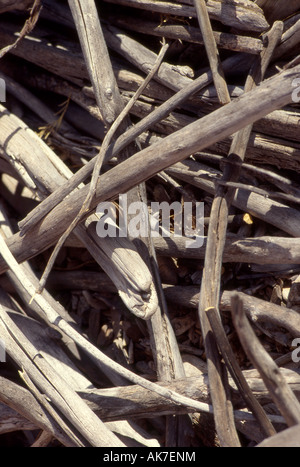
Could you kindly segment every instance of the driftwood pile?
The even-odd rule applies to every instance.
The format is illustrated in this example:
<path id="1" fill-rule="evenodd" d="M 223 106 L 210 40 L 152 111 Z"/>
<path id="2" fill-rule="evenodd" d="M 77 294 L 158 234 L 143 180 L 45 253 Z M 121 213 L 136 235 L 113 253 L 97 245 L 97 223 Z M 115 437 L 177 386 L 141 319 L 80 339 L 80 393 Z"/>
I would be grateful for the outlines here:
<path id="1" fill-rule="evenodd" d="M 0 446 L 135 447 L 300 446 L 300 374 L 298 346 L 300 342 L 300 131 L 300 0 L 0 0 L 0 178 Z M 133 220 L 132 203 L 148 207 L 153 203 L 190 203 L 194 209 L 193 222 L 197 225 L 196 203 L 204 203 L 202 246 L 188 248 L 187 231 L 181 236 L 150 235 L 150 210 L 141 211 L 138 224 L 149 235 L 102 236 L 97 233 L 100 215 L 98 204 L 106 201 Z M 170 210 L 170 222 L 175 230 L 175 218 Z M 127 210 L 120 202 L 127 193 Z"/>

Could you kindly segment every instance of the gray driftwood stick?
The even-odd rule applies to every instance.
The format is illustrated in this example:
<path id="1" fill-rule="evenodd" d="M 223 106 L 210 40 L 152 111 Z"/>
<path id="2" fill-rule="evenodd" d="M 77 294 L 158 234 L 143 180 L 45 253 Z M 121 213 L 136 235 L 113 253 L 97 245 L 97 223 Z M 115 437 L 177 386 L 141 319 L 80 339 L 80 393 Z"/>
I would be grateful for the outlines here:
<path id="1" fill-rule="evenodd" d="M 63 442 L 61 443 L 71 446 L 83 446 L 84 444 L 83 440 L 68 426 L 67 422 L 62 420 L 61 416 L 57 414 L 55 409 L 50 405 L 48 399 L 44 395 L 46 394 L 51 397 L 52 401 L 57 402 L 57 398 L 61 402 L 62 400 L 49 382 L 39 371 L 18 342 L 12 336 L 1 319 L 0 323 L 1 331 L 1 337 L 5 340 L 7 353 L 11 356 L 18 366 L 22 369 L 23 373 L 30 374 L 32 379 L 36 382 L 34 395 L 43 408 L 42 416 L 47 416 L 47 423 L 52 423 L 54 419 L 57 438 Z M 1 317 L 3 308 L 0 304 L 1 312 Z M 4 395 L 4 401 L 7 399 Z M 34 418 L 34 410 L 32 414 Z"/>
<path id="2" fill-rule="evenodd" d="M 289 2 L 282 0 L 256 0 L 256 4 L 262 8 L 267 18 L 271 22 L 278 20 L 282 20 L 288 17 L 295 12 L 300 8 L 300 4 L 299 0 L 289 0 Z"/>
<path id="3" fill-rule="evenodd" d="M 123 447 L 124 445 L 113 433 L 108 430 L 98 417 L 97 418 L 61 375 L 47 361 L 42 352 L 38 350 L 15 324 L 3 307 L 1 307 L 1 329 L 6 328 L 13 336 L 17 343 L 29 357 L 23 359 L 28 368 L 32 368 L 31 375 L 36 377 L 35 384 L 41 385 L 41 390 L 45 389 L 45 394 L 49 396 L 57 408 L 64 414 L 66 418 L 73 426 L 77 428 L 84 438 L 91 446 L 102 447 L 109 445 Z M 46 380 L 50 381 L 53 387 L 52 396 L 49 392 L 50 385 Z M 11 356 L 14 360 L 15 356 L 11 353 Z"/>
<path id="4" fill-rule="evenodd" d="M 271 323 L 274 325 L 287 330 L 294 337 L 299 337 L 300 331 L 300 318 L 299 313 L 291 309 L 274 304 L 240 292 L 238 294 L 244 303 L 244 307 L 248 317 L 255 323 L 256 322 L 263 324 L 266 323 Z M 164 285 L 164 292 L 168 302 L 192 308 L 197 309 L 199 301 L 199 288 L 196 286 L 178 286 Z M 231 298 L 235 292 L 225 291 L 221 294 L 220 303 L 220 311 L 231 311 Z"/>
<path id="5" fill-rule="evenodd" d="M 244 30 L 262 32 L 268 28 L 268 24 L 261 9 L 250 1 L 243 1 L 235 0 L 229 3 L 225 3 L 220 0 L 208 0 L 207 5 L 208 11 L 211 19 L 219 21 L 224 24 L 240 30 Z M 196 17 L 196 12 L 194 7 L 182 4 L 181 3 L 145 0 L 105 0 L 111 3 L 133 7 L 157 12 L 162 14 L 179 16 Z"/>
<path id="6" fill-rule="evenodd" d="M 142 245 L 136 243 L 137 252 L 145 259 L 153 275 L 148 282 L 150 293 L 147 289 L 147 301 L 151 302 L 151 312 L 143 318 L 150 318 L 148 325 L 151 339 L 153 353 L 156 364 L 158 377 L 161 380 L 167 380 L 175 376 L 184 377 L 183 367 L 176 340 L 173 335 L 172 327 L 162 323 L 163 319 L 168 320 L 161 284 L 158 275 L 158 269 L 152 240 L 150 236 Z M 69 0 L 81 40 L 82 48 L 95 52 L 93 56 L 85 54 L 89 69 L 92 80 L 97 68 L 103 67 L 102 58 L 104 54 L 106 61 L 106 66 L 111 76 L 113 86 L 110 90 L 110 105 L 118 115 L 111 127 L 114 128 L 116 122 L 119 122 L 116 135 L 125 131 L 131 124 L 128 115 L 123 113 L 129 111 L 128 105 L 123 112 L 124 106 L 117 85 L 113 70 L 104 39 L 100 22 L 94 1 L 83 2 L 79 0 L 73 5 L 73 0 Z M 178 67 L 172 67 L 162 61 L 166 46 L 162 50 L 158 57 L 135 41 L 131 41 L 132 48 L 130 56 L 138 49 L 138 55 L 145 56 L 147 64 L 145 70 L 150 77 L 163 76 L 167 73 L 170 80 L 180 81 L 182 76 L 175 76 Z M 88 195 L 89 205 L 95 191 L 97 179 L 100 169 L 99 165 L 103 160 L 106 154 L 109 141 L 105 139 L 95 165 Z M 130 202 L 147 202 L 146 188 L 143 183 L 128 192 Z M 108 265 L 116 255 L 115 251 L 119 251 L 114 244 L 112 253 L 107 249 L 105 241 L 103 247 L 107 255 L 105 263 Z M 130 145 L 119 156 L 120 160 L 129 158 L 136 150 L 135 145 Z M 167 444 L 177 446 L 177 440 L 171 441 L 171 437 L 175 431 L 175 421 L 171 420 L 172 429 L 167 431 Z M 85 37 L 82 23 L 88 16 L 90 24 L 86 26 L 86 30 L 90 29 L 94 32 L 89 37 Z M 88 232 L 95 242 L 100 241 L 94 229 Z M 136 275 L 136 269 L 127 258 L 131 274 Z M 94 88 L 96 92 L 107 92 L 102 82 L 99 88 Z M 123 290 L 129 303 L 131 299 L 124 286 Z M 148 212 L 143 221 L 147 226 L 149 223 Z M 80 212 L 84 213 L 83 209 L 88 210 L 89 206 L 85 206 L 85 200 Z M 186 430 L 188 425 L 181 423 L 181 430 L 183 434 L 183 425 Z M 144 297 L 143 292 L 141 295 L 143 308 Z M 106 137 L 112 136 L 110 129 Z M 94 34 L 99 42 L 95 44 Z M 131 306 L 131 310 L 135 312 L 136 307 Z M 99 110 L 103 112 L 101 101 Z M 161 297 L 158 303 L 156 294 Z M 120 281 L 124 280 L 121 272 Z M 129 245 L 128 252 L 132 251 Z M 128 41 L 124 38 L 122 43 Z M 124 119 L 120 122 L 120 116 Z M 157 71 L 153 74 L 152 69 Z M 155 296 L 156 300 L 150 298 Z M 99 49 L 101 53 L 99 59 Z"/>
<path id="7" fill-rule="evenodd" d="M 267 437 L 276 434 L 276 432 L 273 426 L 267 417 L 265 412 L 260 404 L 254 396 L 245 378 L 230 344 L 223 326 L 222 320 L 220 319 L 219 312 L 215 308 L 211 308 L 206 311 L 211 327 L 216 339 L 217 344 L 229 371 L 238 388 L 241 395 L 249 409 L 254 415 L 260 425 L 262 430 Z"/>
<path id="8" fill-rule="evenodd" d="M 288 56 L 292 51 L 296 56 L 296 52 L 299 51 L 300 24 L 300 19 L 295 24 L 290 27 L 282 36 L 281 42 L 277 48 L 274 54 L 273 60 L 275 61 L 285 56 Z"/>
<path id="9" fill-rule="evenodd" d="M 216 428 L 222 446 L 239 446 L 239 440 L 236 432 L 227 389 L 228 384 L 226 375 L 221 370 L 221 355 L 216 347 L 220 348 L 221 353 L 225 352 L 222 341 L 218 341 L 208 317 L 208 311 L 213 308 L 218 317 L 219 311 L 219 296 L 220 298 L 222 260 L 226 238 L 228 223 L 229 209 L 235 196 L 235 190 L 218 185 L 215 194 L 211 210 L 211 218 L 208 230 L 207 245 L 202 279 L 198 313 L 208 362 L 208 372 L 213 403 Z M 272 29 L 264 38 L 267 42 L 265 47 L 260 56 L 255 62 L 248 75 L 245 86 L 245 93 L 250 92 L 258 86 L 263 80 L 273 52 L 281 37 L 283 29 L 283 23 L 275 23 Z M 227 160 L 241 163 L 236 165 L 225 164 L 224 171 L 221 181 L 237 181 L 240 175 L 242 162 L 244 160 L 253 125 L 249 124 L 234 134 Z M 223 356 L 227 365 L 230 361 Z M 255 412 L 261 416 L 261 411 Z M 267 429 L 270 434 L 269 425 Z M 265 420 L 262 425 L 265 426 Z"/>
<path id="10" fill-rule="evenodd" d="M 299 211 L 293 208 L 289 208 L 285 205 L 276 201 L 271 200 L 258 194 L 239 189 L 236 192 L 232 205 L 248 213 L 273 225 L 292 236 L 298 238 L 299 232 L 297 225 L 300 220 Z M 212 194 L 215 194 L 215 183 L 206 178 L 212 175 L 216 176 L 218 171 L 213 172 L 203 168 L 206 166 L 187 159 L 186 161 L 178 163 L 165 171 L 178 179 L 183 180 L 204 190 Z"/>
<path id="11" fill-rule="evenodd" d="M 133 22 L 131 16 L 118 16 L 110 15 L 111 22 L 119 27 L 145 34 L 168 38 L 175 40 L 180 40 L 203 45 L 203 36 L 199 30 L 192 26 L 177 24 L 172 25 L 166 24 L 158 24 L 152 21 Z M 253 37 L 242 36 L 237 34 L 213 31 L 214 38 L 218 47 L 228 50 L 253 54 L 259 54 L 262 49 L 262 44 L 261 40 Z"/>
<path id="12" fill-rule="evenodd" d="M 79 37 L 89 75 L 93 85 L 96 99 L 105 123 L 110 126 L 117 117 L 122 108 L 122 104 L 121 99 L 117 100 L 118 95 L 118 91 L 116 82 L 111 65 L 108 52 L 101 27 L 99 27 L 98 14 L 94 0 L 69 0 L 69 4 L 74 20 Z"/>
<path id="13" fill-rule="evenodd" d="M 96 207 L 99 202 L 115 198 L 121 193 L 125 193 L 133 186 L 148 179 L 160 171 L 196 152 L 203 149 L 261 118 L 274 110 L 282 107 L 291 102 L 293 89 L 292 84 L 300 71 L 300 65 L 290 70 L 280 73 L 272 79 L 266 81 L 257 89 L 244 95 L 237 101 L 231 103 L 215 112 L 171 135 L 160 142 L 141 151 L 100 177 L 97 187 L 97 194 L 92 203 L 92 208 Z M 87 193 L 89 185 L 72 194 L 53 210 L 44 220 L 42 225 L 38 229 L 39 234 L 37 235 L 34 228 L 30 234 L 22 237 L 18 233 L 8 240 L 8 245 L 18 261 L 34 256 L 54 243 L 64 230 L 64 225 L 73 219 Z M 293 224 L 288 227 L 290 234 L 299 237 L 300 219 L 295 218 Z M 285 208 L 278 205 L 274 208 L 282 219 L 282 225 L 286 225 Z M 1 271 L 6 270 L 2 260 L 0 266 Z M 7 146 L 8 151 L 13 138 L 10 140 Z M 55 224 L 55 231 L 52 230 Z"/>
<path id="14" fill-rule="evenodd" d="M 14 431 L 17 429 L 21 429 L 30 430 L 40 428 L 50 433 L 64 445 L 68 447 L 72 447 L 76 446 L 76 443 L 63 433 L 56 420 L 51 417 L 49 413 L 45 409 L 31 393 L 29 390 L 3 377 L 0 377 L 0 401 L 1 399 L 0 409 L 1 417 L 0 432 Z M 18 422 L 13 426 L 11 426 L 11 422 L 8 421 L 14 416 L 13 420 Z M 6 407 L 10 407 L 10 412 L 7 412 Z M 9 417 L 8 420 L 5 419 L 5 413 Z M 7 422 L 10 424 L 7 426 Z"/>
<path id="15" fill-rule="evenodd" d="M 208 13 L 207 5 L 204 0 L 194 0 L 194 4 L 196 9 L 198 21 L 203 37 L 204 43 L 210 66 L 213 77 L 214 84 L 215 86 L 219 101 L 223 105 L 228 104 L 231 100 L 227 85 L 224 74 L 219 53 L 213 32 L 210 20 Z"/>
<path id="16" fill-rule="evenodd" d="M 260 448 L 277 448 L 281 447 L 285 448 L 300 447 L 300 423 L 283 431 L 271 437 L 266 439 L 258 444 L 256 447 Z"/>
<path id="17" fill-rule="evenodd" d="M 18 431 L 32 431 L 38 429 L 37 424 L 27 419 L 11 408 L 7 405 L 0 402 L 0 434 L 8 433 Z"/>
<path id="18" fill-rule="evenodd" d="M 192 409 L 180 406 L 136 385 L 104 389 L 90 389 L 77 391 L 78 393 L 88 405 L 104 422 L 117 420 L 135 419 L 187 413 L 192 413 Z M 4 378 L 0 378 L 0 389 L 1 395 L 6 394 L 0 407 L 0 431 L 7 432 L 13 428 L 10 424 L 7 428 L 5 421 L 5 416 L 14 418 L 18 423 L 17 427 L 23 426 L 23 429 L 47 428 L 55 437 L 55 431 L 51 431 L 51 427 L 42 421 L 39 412 L 40 408 L 30 391 Z M 181 393 L 188 397 L 197 399 L 207 403 L 210 399 L 206 374 L 199 375 L 169 382 L 163 382 L 157 383 L 163 387 L 168 387 Z M 256 398 L 266 402 L 270 397 L 267 390 L 255 369 L 242 372 Z M 299 375 L 293 371 L 282 369 L 283 373 L 286 380 L 299 397 L 300 388 Z M 241 400 L 234 385 L 231 381 L 235 401 L 240 404 Z M 269 417 L 275 423 L 281 422 L 280 417 Z M 24 400 L 23 411 L 19 403 L 20 399 Z M 4 404 L 8 404 L 12 408 L 8 410 Z M 34 416 L 29 415 L 31 409 Z"/>
<path id="19" fill-rule="evenodd" d="M 236 262 L 262 264 L 295 264 L 300 263 L 300 244 L 299 239 L 295 238 L 281 237 L 275 237 L 237 238 L 229 236 L 226 240 L 223 258 L 223 263 L 232 262 Z M 205 237 L 203 247 L 199 249 L 186 248 L 186 238 L 166 237 L 153 238 L 156 250 L 158 255 L 179 258 L 204 259 L 206 243 L 207 239 Z"/>
<path id="20" fill-rule="evenodd" d="M 248 321 L 243 308 L 243 302 L 239 296 L 232 296 L 232 316 L 233 322 L 241 343 L 248 357 L 252 363 L 259 371 L 265 384 L 269 391 L 271 396 L 287 422 L 288 426 L 292 426 L 300 423 L 300 405 L 295 395 L 286 382 L 280 370 L 274 361 L 267 352 L 259 341 Z"/>

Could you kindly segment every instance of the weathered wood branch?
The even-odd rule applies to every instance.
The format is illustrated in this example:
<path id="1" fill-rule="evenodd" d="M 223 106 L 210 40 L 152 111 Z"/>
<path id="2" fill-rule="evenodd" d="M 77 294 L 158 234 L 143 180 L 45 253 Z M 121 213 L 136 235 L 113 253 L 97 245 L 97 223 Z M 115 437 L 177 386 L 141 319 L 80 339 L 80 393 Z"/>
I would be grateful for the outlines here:
<path id="1" fill-rule="evenodd" d="M 177 40 L 180 40 L 197 44 L 203 44 L 203 35 L 198 29 L 192 26 L 183 25 L 179 24 L 173 25 L 164 24 L 158 25 L 154 22 L 150 21 L 137 22 L 133 22 L 130 16 L 118 16 L 110 15 L 111 22 L 119 27 L 145 34 Z M 237 34 L 213 31 L 213 35 L 216 42 L 217 46 L 223 49 L 253 54 L 259 54 L 262 49 L 262 44 L 260 39 L 242 36 Z"/>
<path id="2" fill-rule="evenodd" d="M 296 311 L 253 297 L 241 292 L 235 292 L 225 291 L 221 294 L 220 301 L 220 311 L 231 311 L 231 299 L 234 294 L 238 294 L 243 301 L 245 310 L 248 316 L 254 323 L 258 322 L 262 324 L 267 323 L 272 323 L 277 326 L 287 330 L 293 337 L 298 337 L 300 330 L 300 320 L 299 315 Z M 171 303 L 197 309 L 199 300 L 199 291 L 197 286 L 176 286 L 166 285 L 164 288 L 164 292 L 167 300 Z"/>
<path id="3" fill-rule="evenodd" d="M 267 18 L 271 22 L 277 20 L 286 18 L 295 12 L 300 8 L 300 4 L 299 0 L 291 0 L 287 2 L 283 0 L 256 0 L 256 4 L 262 8 Z"/>
<path id="4" fill-rule="evenodd" d="M 143 150 L 107 173 L 100 177 L 97 187 L 97 194 L 92 205 L 93 209 L 101 201 L 117 197 L 120 192 L 125 193 L 131 187 L 138 183 L 148 179 L 155 174 L 191 154 L 207 147 L 244 127 L 245 124 L 253 122 L 274 110 L 282 107 L 292 100 L 293 80 L 297 77 L 300 70 L 299 66 L 281 73 L 264 83 L 255 91 L 248 93 L 237 101 L 226 106 L 164 139 L 162 143 L 158 143 Z M 64 222 L 70 221 L 78 211 L 80 204 L 86 195 L 89 187 L 87 186 L 78 190 L 52 211 L 44 220 L 39 229 L 38 243 L 33 247 L 30 234 L 22 237 L 18 234 L 7 242 L 18 260 L 27 259 L 53 244 L 62 233 L 63 225 L 60 220 Z M 297 237 L 299 231 L 298 222 L 296 216 L 292 224 L 284 228 Z M 14 138 L 10 138 L 9 144 L 6 145 L 6 151 L 14 153 L 13 146 Z M 278 203 L 275 209 L 279 209 L 284 224 L 285 211 Z M 9 113 L 2 113 L 2 122 L 10 118 Z M 219 130 L 216 135 L 215 128 L 215 121 L 218 120 Z M 49 230 L 49 225 L 56 225 L 56 231 Z M 32 234 L 36 240 L 33 228 Z M 1 270 L 4 264 L 0 262 Z"/>
<path id="5" fill-rule="evenodd" d="M 33 0 L 1 0 L 0 3 L 0 13 L 9 12 L 7 11 L 16 10 L 25 10 L 29 8 L 33 4 Z"/>
<path id="6" fill-rule="evenodd" d="M 288 426 L 299 425 L 300 417 L 300 406 L 293 392 L 286 383 L 280 370 L 276 364 L 266 351 L 256 336 L 248 321 L 243 308 L 243 301 L 237 296 L 232 296 L 232 316 L 234 324 L 242 345 L 248 357 L 260 373 L 274 401 L 287 421 Z"/>
<path id="7" fill-rule="evenodd" d="M 231 3 L 225 3 L 220 0 L 208 0 L 207 5 L 208 11 L 211 19 L 219 21 L 223 24 L 233 26 L 241 30 L 246 30 L 260 32 L 265 31 L 268 27 L 268 25 L 261 9 L 256 5 L 249 1 L 243 1 L 235 0 Z M 157 12 L 162 14 L 189 17 L 196 17 L 196 11 L 192 6 L 176 3 L 148 0 L 105 0 L 111 3 L 133 7 Z"/>

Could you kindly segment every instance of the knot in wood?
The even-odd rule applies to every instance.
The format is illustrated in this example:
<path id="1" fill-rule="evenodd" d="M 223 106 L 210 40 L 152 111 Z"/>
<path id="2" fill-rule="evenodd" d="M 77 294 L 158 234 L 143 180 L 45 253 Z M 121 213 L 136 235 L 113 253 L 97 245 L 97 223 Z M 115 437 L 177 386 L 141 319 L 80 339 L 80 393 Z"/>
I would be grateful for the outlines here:
<path id="1" fill-rule="evenodd" d="M 113 96 L 113 93 L 111 88 L 107 88 L 105 91 L 105 95 L 108 100 L 112 100 Z"/>

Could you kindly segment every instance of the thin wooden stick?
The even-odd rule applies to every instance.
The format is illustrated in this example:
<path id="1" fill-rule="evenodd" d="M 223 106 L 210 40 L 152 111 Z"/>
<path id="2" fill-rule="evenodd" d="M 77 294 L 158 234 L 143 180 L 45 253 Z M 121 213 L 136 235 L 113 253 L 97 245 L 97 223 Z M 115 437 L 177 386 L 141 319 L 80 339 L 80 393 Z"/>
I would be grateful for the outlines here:
<path id="1" fill-rule="evenodd" d="M 263 32 L 269 27 L 261 9 L 251 1 L 242 2 L 234 0 L 228 3 L 225 3 L 221 0 L 207 0 L 208 11 L 211 19 L 219 21 L 222 23 L 240 30 L 245 30 Z M 111 3 L 133 7 L 153 11 L 164 14 L 169 15 L 196 17 L 196 13 L 195 8 L 191 5 L 186 5 L 178 2 L 147 0 L 104 0 Z"/>
<path id="2" fill-rule="evenodd" d="M 247 355 L 253 364 L 258 370 L 274 401 L 284 417 L 289 426 L 300 424 L 300 405 L 295 395 L 291 389 L 286 383 L 280 370 L 272 358 L 271 358 L 257 338 L 247 319 L 243 309 L 243 302 L 239 297 L 234 296 L 231 302 L 233 322 L 241 343 Z"/>
<path id="3" fill-rule="evenodd" d="M 105 124 L 109 127 L 115 120 L 121 109 L 121 101 L 118 102 L 118 108 L 116 108 L 113 98 L 117 93 L 116 81 L 110 63 L 110 59 L 102 30 L 99 26 L 97 9 L 94 0 L 68 0 L 69 4 L 80 40 L 81 47 L 84 55 L 86 67 L 94 89 L 96 100 L 104 120 Z"/>
<path id="4" fill-rule="evenodd" d="M 234 196 L 234 191 L 227 191 L 219 185 L 213 203 L 209 228 L 205 261 L 201 289 L 199 305 L 199 314 L 208 362 L 208 368 L 215 418 L 216 428 L 222 444 L 227 445 L 238 445 L 239 441 L 235 432 L 235 427 L 233 421 L 232 412 L 228 409 L 225 381 L 223 389 L 220 368 L 220 356 L 216 349 L 216 343 L 206 313 L 208 309 L 215 308 L 219 313 L 220 284 L 222 261 L 226 237 L 229 209 Z M 275 25 L 268 35 L 268 41 L 266 49 L 261 56 L 261 61 L 255 64 L 253 69 L 250 73 L 245 86 L 245 92 L 251 91 L 263 78 L 273 52 L 281 37 L 283 28 L 283 23 Z M 252 125 L 246 125 L 241 131 L 235 134 L 229 156 L 235 160 L 243 160 L 252 129 Z M 233 172 L 233 167 L 225 166 L 223 180 L 234 180 L 239 177 L 240 168 L 237 164 Z"/>
<path id="5" fill-rule="evenodd" d="M 1 14 L 12 10 L 25 10 L 31 6 L 32 4 L 32 0 L 1 0 L 0 3 L 0 12 Z"/>
<path id="6" fill-rule="evenodd" d="M 0 59 L 6 54 L 16 47 L 23 38 L 33 30 L 39 18 L 42 7 L 42 5 L 41 0 L 35 0 L 30 12 L 30 17 L 26 21 L 21 31 L 17 40 L 12 44 L 3 48 L 0 52 Z"/>
<path id="7" fill-rule="evenodd" d="M 89 210 L 91 201 L 95 194 L 97 183 L 101 168 L 109 147 L 114 136 L 121 124 L 128 115 L 134 104 L 158 70 L 164 58 L 166 52 L 168 48 L 168 44 L 163 44 L 163 45 L 153 68 L 145 80 L 111 126 L 102 144 L 99 154 L 97 155 L 93 170 L 92 179 L 89 187 L 89 191 L 85 199 L 79 212 L 64 233 L 60 238 L 55 247 L 48 262 L 44 272 L 40 280 L 39 288 L 38 288 L 37 293 L 41 293 L 45 286 L 46 282 L 60 250 L 68 237 Z"/>
<path id="8" fill-rule="evenodd" d="M 222 67 L 220 58 L 210 21 L 205 0 L 194 0 L 195 8 L 196 6 L 197 15 L 204 42 L 212 73 L 215 86 L 220 103 L 224 105 L 229 103 L 231 99 L 230 96 Z"/>
<path id="9" fill-rule="evenodd" d="M 46 397 L 42 397 L 40 391 L 36 390 L 34 395 L 25 388 L 2 377 L 0 377 L 0 400 L 27 420 L 34 424 L 38 427 L 50 433 L 65 446 L 70 447 L 82 446 L 81 441 L 71 431 L 62 420 L 58 420 L 57 414 L 54 414 L 55 410 Z M 15 361 L 21 353 L 20 349 L 17 349 L 16 342 L 12 348 L 13 350 Z M 8 347 L 12 341 L 12 336 L 11 338 L 7 332 L 6 337 L 8 337 L 7 346 Z M 20 376 L 24 375 L 24 371 L 20 374 Z M 3 331 L 1 335 L 3 336 Z"/>
<path id="10" fill-rule="evenodd" d="M 124 28 L 130 31 L 136 31 L 140 33 L 155 36 L 176 40 L 180 40 L 203 45 L 203 36 L 198 28 L 181 24 L 172 24 L 164 23 L 159 25 L 154 21 L 146 21 L 143 17 L 143 21 L 132 22 L 132 16 L 110 15 L 109 18 L 112 23 L 122 28 Z M 242 52 L 255 55 L 260 53 L 263 47 L 261 39 L 253 38 L 255 37 L 244 36 L 226 32 L 213 31 L 214 39 L 219 48 L 238 52 Z"/>
<path id="11" fill-rule="evenodd" d="M 231 375 L 248 407 L 252 411 L 266 436 L 271 436 L 277 433 L 276 431 L 270 422 L 265 412 L 260 404 L 254 396 L 239 366 L 234 353 L 230 345 L 218 313 L 214 308 L 210 308 L 206 312 L 215 336 L 216 336 L 217 343 L 220 350 Z"/>
<path id="12" fill-rule="evenodd" d="M 237 189 L 232 205 L 243 211 L 248 213 L 261 220 L 272 225 L 294 237 L 298 238 L 300 228 L 293 225 L 299 214 L 298 210 L 290 206 L 287 209 L 287 205 L 270 199 L 264 196 L 251 192 L 250 193 L 241 189 Z M 213 171 L 207 166 L 203 164 L 197 163 L 190 159 L 188 159 L 183 162 L 179 162 L 171 167 L 166 169 L 167 173 L 179 179 L 197 187 L 211 194 L 215 195 L 216 191 L 216 179 L 222 173 L 218 171 Z"/>
<path id="13" fill-rule="evenodd" d="M 217 181 L 216 184 L 224 187 L 240 189 L 248 191 L 259 194 L 268 198 L 281 199 L 287 201 L 289 201 L 296 204 L 300 204 L 300 198 L 289 194 L 269 191 L 268 190 L 259 188 L 251 185 L 247 185 L 243 183 L 234 182 L 226 181 Z"/>
<path id="14" fill-rule="evenodd" d="M 295 311 L 254 297 L 241 292 L 237 293 L 236 292 L 224 291 L 221 296 L 220 303 L 220 310 L 226 312 L 231 312 L 231 299 L 234 294 L 238 294 L 243 301 L 246 314 L 253 323 L 257 322 L 262 325 L 261 328 L 263 328 L 264 323 L 272 323 L 272 326 L 277 326 L 284 329 L 294 337 L 299 337 L 300 333 L 300 315 Z M 165 285 L 164 290 L 167 301 L 171 303 L 189 308 L 197 309 L 199 300 L 199 288 L 196 286 L 175 286 Z"/>
<path id="15" fill-rule="evenodd" d="M 227 236 L 225 246 L 223 257 L 223 263 L 250 263 L 265 265 L 279 264 L 294 265 L 300 263 L 300 246 L 298 238 L 280 237 L 276 237 L 270 236 L 247 238 Z M 203 247 L 199 249 L 189 248 L 186 247 L 186 238 L 182 237 L 178 238 L 171 236 L 170 238 L 164 237 L 158 237 L 153 239 L 157 254 L 161 256 L 168 256 L 176 258 L 204 259 L 207 242 L 207 236 L 203 240 Z"/>

